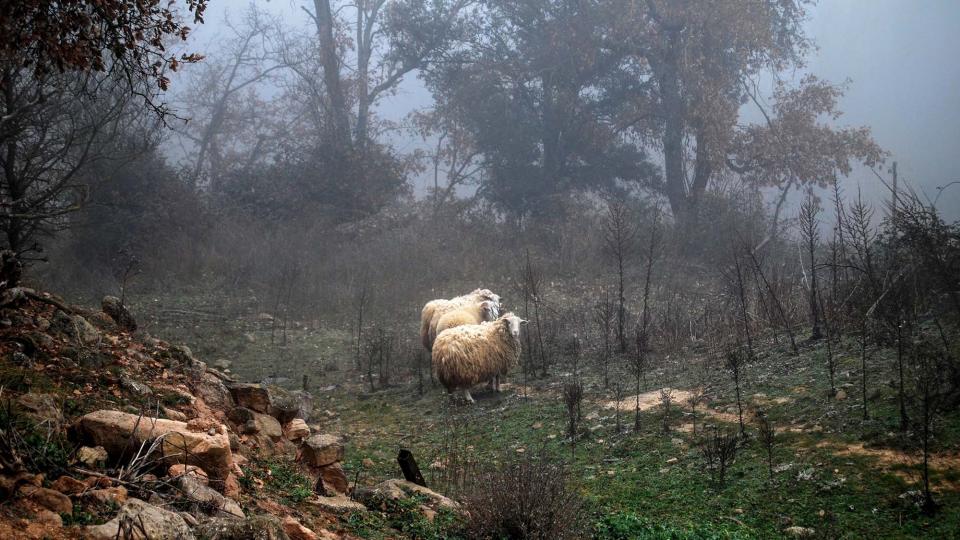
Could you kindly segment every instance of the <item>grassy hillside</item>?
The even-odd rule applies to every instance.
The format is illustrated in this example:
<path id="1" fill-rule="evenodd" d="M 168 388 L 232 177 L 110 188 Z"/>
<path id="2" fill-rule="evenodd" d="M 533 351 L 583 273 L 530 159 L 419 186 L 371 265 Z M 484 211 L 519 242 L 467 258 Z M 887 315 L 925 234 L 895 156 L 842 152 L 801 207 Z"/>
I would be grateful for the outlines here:
<path id="1" fill-rule="evenodd" d="M 470 476 L 493 464 L 520 458 L 545 456 L 565 463 L 575 489 L 585 500 L 580 514 L 594 538 L 769 538 L 794 534 L 828 538 L 955 538 L 960 520 L 960 413 L 948 410 L 936 423 L 931 477 L 941 510 L 934 516 L 923 515 L 917 504 L 920 464 L 917 446 L 899 431 L 893 350 L 868 348 L 868 420 L 863 420 L 859 343 L 852 337 L 835 346 L 837 395 L 831 397 L 824 342 L 803 343 L 799 355 L 769 336 L 757 342 L 757 359 L 743 367 L 742 396 L 746 434 L 722 485 L 707 472 L 701 446 L 704 434 L 735 432 L 739 427 L 734 385 L 720 358 L 702 351 L 654 358 L 644 378 L 639 432 L 633 430 L 635 400 L 632 379 L 624 365 L 616 365 L 610 381 L 622 381 L 621 430 L 617 430 L 614 383 L 605 389 L 592 359 L 580 358 L 578 371 L 585 388 L 575 442 L 568 435 L 568 417 L 562 396 L 563 384 L 573 379 L 572 366 L 559 361 L 547 376 L 524 382 L 517 369 L 500 395 L 478 391 L 475 406 L 457 405 L 423 373 L 419 380 L 406 362 L 389 387 L 371 391 L 358 372 L 352 371 L 354 346 L 349 332 L 292 324 L 286 348 L 270 343 L 273 322 L 250 315 L 245 322 L 230 322 L 211 334 L 203 326 L 170 328 L 211 358 L 231 357 L 235 374 L 254 379 L 265 362 L 296 386 L 301 372 L 309 374 L 320 416 L 329 430 L 343 432 L 349 441 L 345 465 L 349 477 L 366 486 L 398 474 L 395 458 L 399 447 L 413 450 L 430 486 L 455 498 L 471 488 Z M 775 428 L 772 479 L 769 475 L 766 449 L 759 439 L 755 411 L 759 406 Z M 353 524 L 355 533 L 365 538 L 390 537 L 398 532 L 367 517 Z M 693 389 L 703 387 L 706 399 L 694 415 L 686 398 Z M 674 388 L 672 407 L 665 421 L 659 388 Z"/>

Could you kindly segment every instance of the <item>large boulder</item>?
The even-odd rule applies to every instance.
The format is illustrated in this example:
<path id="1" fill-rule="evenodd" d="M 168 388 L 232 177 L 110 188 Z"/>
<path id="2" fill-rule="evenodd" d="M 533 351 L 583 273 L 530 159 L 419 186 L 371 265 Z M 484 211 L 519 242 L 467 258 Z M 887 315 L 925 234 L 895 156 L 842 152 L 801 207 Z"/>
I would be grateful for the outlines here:
<path id="1" fill-rule="evenodd" d="M 270 397 L 270 408 L 269 413 L 276 418 L 281 424 L 285 424 L 296 418 L 309 420 L 309 416 L 313 406 L 313 399 L 310 393 L 302 391 L 288 391 L 276 385 L 270 385 L 268 389 Z"/>
<path id="2" fill-rule="evenodd" d="M 231 518 L 217 518 L 200 523 L 195 530 L 198 537 L 208 540 L 289 540 L 288 536 L 284 531 L 280 521 L 274 516 L 260 514 L 243 519 Z"/>
<path id="3" fill-rule="evenodd" d="M 101 304 L 102 309 L 116 324 L 120 329 L 131 332 L 135 331 L 137 327 L 136 321 L 122 301 L 118 297 L 108 295 L 103 298 Z"/>
<path id="4" fill-rule="evenodd" d="M 202 431 L 192 431 L 185 422 L 140 416 L 111 410 L 100 410 L 81 417 L 77 425 L 78 434 L 86 441 L 104 448 L 112 459 L 117 460 L 135 455 L 136 449 L 146 442 L 162 438 L 160 449 L 164 462 L 168 464 L 181 463 L 198 466 L 208 473 L 213 480 L 226 480 L 232 469 L 232 454 L 226 428 L 222 425 Z"/>
<path id="5" fill-rule="evenodd" d="M 230 393 L 237 406 L 244 407 L 260 413 L 270 413 L 271 399 L 270 394 L 268 389 L 262 385 L 258 384 L 242 383 L 235 383 L 228 387 Z"/>
<path id="6" fill-rule="evenodd" d="M 342 437 L 332 434 L 316 434 L 307 438 L 302 444 L 299 458 L 302 463 L 310 467 L 323 467 L 341 461 L 344 456 L 344 447 Z"/>
<path id="7" fill-rule="evenodd" d="M 307 500 L 307 504 L 315 506 L 325 512 L 341 515 L 367 510 L 367 507 L 345 495 L 339 494 L 331 496 L 318 496 Z"/>
<path id="8" fill-rule="evenodd" d="M 340 463 L 334 463 L 314 470 L 314 474 L 319 476 L 322 479 L 324 488 L 329 492 L 332 490 L 338 493 L 346 494 L 349 489 L 349 483 L 345 473 Z"/>
<path id="9" fill-rule="evenodd" d="M 127 540 L 191 540 L 195 538 L 190 528 L 179 514 L 157 507 L 138 499 L 132 498 L 125 503 L 116 517 L 108 522 L 101 525 L 86 527 L 87 537 L 93 540 L 113 540 L 120 538 Z"/>
<path id="10" fill-rule="evenodd" d="M 284 437 L 288 440 L 293 442 L 297 442 L 307 438 L 310 434 L 310 429 L 304 420 L 299 418 L 295 418 L 283 426 Z"/>
<path id="11" fill-rule="evenodd" d="M 399 479 L 391 479 L 380 483 L 374 487 L 358 490 L 356 498 L 370 507 L 375 507 L 383 499 L 388 499 L 394 501 L 415 497 L 423 500 L 426 506 L 435 511 L 442 509 L 455 510 L 460 509 L 460 505 L 451 499 L 430 489 L 408 481 Z"/>
<path id="12" fill-rule="evenodd" d="M 100 338 L 100 334 L 96 327 L 80 315 L 70 315 L 61 310 L 57 310 L 51 322 L 51 328 L 55 331 L 79 342 L 84 345 L 92 345 L 98 342 Z"/>

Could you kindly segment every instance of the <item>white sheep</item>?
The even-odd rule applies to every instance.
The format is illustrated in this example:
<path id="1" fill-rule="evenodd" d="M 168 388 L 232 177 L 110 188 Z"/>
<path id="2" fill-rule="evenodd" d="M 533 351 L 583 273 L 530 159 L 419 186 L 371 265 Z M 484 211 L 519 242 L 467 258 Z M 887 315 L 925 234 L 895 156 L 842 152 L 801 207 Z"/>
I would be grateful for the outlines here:
<path id="1" fill-rule="evenodd" d="M 521 353 L 520 326 L 527 322 L 512 313 L 506 313 L 495 321 L 476 324 L 459 326 L 445 330 L 438 335 L 433 345 L 432 356 L 432 365 L 435 376 L 448 391 L 461 390 L 467 402 L 473 402 L 469 389 L 473 386 L 492 379 L 509 371 L 516 363 Z"/>
<path id="2" fill-rule="evenodd" d="M 438 320 L 436 325 L 435 334 L 438 335 L 443 331 L 450 328 L 471 324 L 478 324 L 495 320 L 499 315 L 499 308 L 495 302 L 488 300 L 479 303 L 461 307 L 455 310 L 444 313 Z"/>
<path id="3" fill-rule="evenodd" d="M 421 314 L 421 326 L 420 333 L 422 344 L 427 351 L 431 351 L 433 343 L 438 333 L 436 329 L 441 317 L 450 312 L 467 307 L 476 306 L 485 301 L 492 302 L 498 315 L 500 304 L 500 297 L 487 289 L 477 289 L 468 294 L 449 299 L 438 299 L 428 302 L 424 307 Z"/>

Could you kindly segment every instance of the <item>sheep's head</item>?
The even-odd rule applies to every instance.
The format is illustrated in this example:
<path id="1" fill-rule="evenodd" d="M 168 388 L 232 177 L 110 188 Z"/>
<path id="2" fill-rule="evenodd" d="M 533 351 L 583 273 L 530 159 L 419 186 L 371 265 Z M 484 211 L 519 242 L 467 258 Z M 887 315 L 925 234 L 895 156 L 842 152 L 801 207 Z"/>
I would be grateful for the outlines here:
<path id="1" fill-rule="evenodd" d="M 481 319 L 484 321 L 492 321 L 497 319 L 499 315 L 499 306 L 495 302 L 487 300 L 480 303 Z"/>
<path id="2" fill-rule="evenodd" d="M 527 324 L 527 321 L 511 313 L 505 313 L 500 319 L 509 331 L 512 337 L 519 338 L 521 325 Z"/>
<path id="3" fill-rule="evenodd" d="M 488 289 L 477 289 L 472 292 L 473 296 L 474 295 L 485 300 L 493 302 L 499 311 L 501 301 L 500 296 L 494 293 Z"/>

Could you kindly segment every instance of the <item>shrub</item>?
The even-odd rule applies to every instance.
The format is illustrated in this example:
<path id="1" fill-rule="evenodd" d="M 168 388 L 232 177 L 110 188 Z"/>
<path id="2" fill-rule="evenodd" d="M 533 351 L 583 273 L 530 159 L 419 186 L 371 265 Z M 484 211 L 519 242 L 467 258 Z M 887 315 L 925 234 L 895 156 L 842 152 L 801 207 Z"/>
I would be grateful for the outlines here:
<path id="1" fill-rule="evenodd" d="M 584 533 L 580 517 L 582 501 L 578 493 L 569 486 L 569 471 L 563 464 L 552 460 L 542 451 L 533 455 L 508 455 L 501 458 L 500 465 L 471 478 L 468 488 L 462 498 L 468 514 L 465 535 L 470 538 L 483 539 L 564 539 L 582 538 Z"/>

